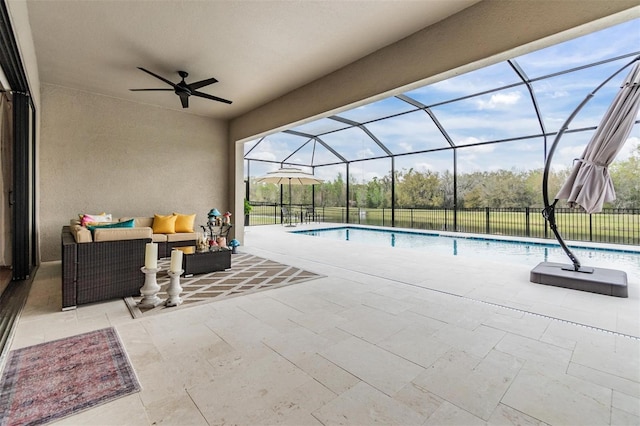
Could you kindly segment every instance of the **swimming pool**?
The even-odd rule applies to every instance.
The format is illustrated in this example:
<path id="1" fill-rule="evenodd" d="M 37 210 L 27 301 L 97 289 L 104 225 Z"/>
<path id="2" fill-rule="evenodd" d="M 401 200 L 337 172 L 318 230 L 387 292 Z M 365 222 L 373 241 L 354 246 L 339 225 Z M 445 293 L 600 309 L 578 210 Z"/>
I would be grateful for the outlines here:
<path id="1" fill-rule="evenodd" d="M 454 236 L 435 233 L 382 229 L 344 226 L 344 227 L 293 231 L 294 233 L 314 236 L 336 240 L 343 240 L 372 245 L 415 249 L 457 256 L 497 260 L 530 265 L 534 268 L 539 262 L 546 261 L 572 264 L 558 243 L 503 240 L 486 236 Z M 582 264 L 597 267 L 620 269 L 640 277 L 640 250 L 624 249 L 617 250 L 606 248 L 596 248 L 571 245 L 570 247 Z"/>

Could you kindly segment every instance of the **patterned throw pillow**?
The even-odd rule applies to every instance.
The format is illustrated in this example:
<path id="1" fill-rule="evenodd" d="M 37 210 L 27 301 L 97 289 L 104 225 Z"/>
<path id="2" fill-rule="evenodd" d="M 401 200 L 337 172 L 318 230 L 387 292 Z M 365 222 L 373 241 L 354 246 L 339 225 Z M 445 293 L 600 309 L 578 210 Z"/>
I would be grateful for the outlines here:
<path id="1" fill-rule="evenodd" d="M 85 226 L 100 223 L 107 223 L 112 222 L 112 214 L 100 213 L 102 214 L 94 214 L 90 215 L 88 214 L 84 214 L 80 215 L 80 221 L 82 226 Z"/>

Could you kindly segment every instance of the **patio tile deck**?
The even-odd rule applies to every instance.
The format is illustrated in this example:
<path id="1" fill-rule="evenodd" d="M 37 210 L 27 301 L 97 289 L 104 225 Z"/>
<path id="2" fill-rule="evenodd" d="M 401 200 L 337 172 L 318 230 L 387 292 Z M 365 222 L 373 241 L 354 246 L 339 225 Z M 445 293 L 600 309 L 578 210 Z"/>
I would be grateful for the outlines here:
<path id="1" fill-rule="evenodd" d="M 387 395 L 363 382 L 361 382 L 313 413 L 316 418 L 323 424 L 352 424 L 356 425 L 381 424 L 422 425 L 427 418 L 407 406 L 393 399 Z"/>
<path id="2" fill-rule="evenodd" d="M 288 234 L 283 226 L 250 227 L 240 250 L 325 275 L 320 279 L 146 318 L 132 319 L 123 300 L 79 307 L 76 311 L 60 312 L 60 263 L 41 265 L 11 345 L 13 349 L 110 325 L 116 327 L 141 382 L 143 391 L 63 420 L 60 424 L 98 423 L 103 424 L 292 424 L 299 425 L 384 423 L 437 425 L 548 424 L 640 424 L 640 277 L 630 275 L 628 300 L 529 283 L 531 267 L 398 249 L 356 246 L 349 242 L 319 242 L 317 238 Z"/>

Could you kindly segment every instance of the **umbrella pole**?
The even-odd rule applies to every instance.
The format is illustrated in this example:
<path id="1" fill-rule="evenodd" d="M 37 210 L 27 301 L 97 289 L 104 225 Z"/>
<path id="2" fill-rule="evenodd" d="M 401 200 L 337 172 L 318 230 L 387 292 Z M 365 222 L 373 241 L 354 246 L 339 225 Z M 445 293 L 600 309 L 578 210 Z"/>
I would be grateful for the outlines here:
<path id="1" fill-rule="evenodd" d="M 588 95 L 574 111 L 565 122 L 558 133 L 550 149 L 546 160 L 542 184 L 544 207 L 541 213 L 549 225 L 556 238 L 563 250 L 572 262 L 574 271 L 593 272 L 585 269 L 592 269 L 590 268 L 584 268 L 581 271 L 581 264 L 577 258 L 567 246 L 557 228 L 557 224 L 555 218 L 555 209 L 558 199 L 554 200 L 553 204 L 550 205 L 548 193 L 548 178 L 550 170 L 552 157 L 562 136 L 567 129 L 569 124 L 586 103 L 594 96 L 595 91 Z"/>
<path id="2" fill-rule="evenodd" d="M 555 206 L 558 200 L 556 199 L 553 204 L 549 205 L 548 206 L 548 202 L 545 202 L 545 208 L 542 212 L 543 217 L 548 221 L 551 229 L 563 250 L 573 263 L 573 271 L 580 272 L 593 273 L 593 268 L 583 267 L 581 266 L 580 262 L 570 249 L 568 247 L 564 241 L 557 228 L 555 217 Z M 572 269 L 564 268 L 563 269 L 571 270 Z"/>
<path id="3" fill-rule="evenodd" d="M 567 129 L 569 123 L 581 109 L 593 96 L 594 92 L 589 94 L 570 116 L 561 128 L 550 149 L 546 162 L 543 177 L 543 199 L 545 207 L 542 211 L 542 215 L 548 223 L 553 233 L 563 250 L 572 262 L 574 271 L 593 273 L 593 268 L 582 268 L 578 259 L 568 247 L 564 241 L 557 228 L 557 224 L 555 218 L 555 209 L 558 199 L 554 200 L 553 204 L 549 204 L 548 187 L 548 179 L 552 158 L 559 141 L 564 133 Z"/>
<path id="4" fill-rule="evenodd" d="M 289 199 L 288 219 L 289 221 L 288 227 L 292 227 L 294 226 L 292 222 L 292 201 L 291 182 L 291 178 L 288 178 Z"/>

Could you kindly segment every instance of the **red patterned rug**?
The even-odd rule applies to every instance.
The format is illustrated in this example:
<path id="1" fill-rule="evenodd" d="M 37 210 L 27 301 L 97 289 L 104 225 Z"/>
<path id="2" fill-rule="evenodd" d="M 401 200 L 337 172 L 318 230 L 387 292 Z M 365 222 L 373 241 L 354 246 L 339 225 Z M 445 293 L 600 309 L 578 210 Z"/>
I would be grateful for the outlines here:
<path id="1" fill-rule="evenodd" d="M 85 410 L 140 390 L 139 384 L 118 337 L 113 327 L 11 351 L 0 384 L 0 425 L 41 425 Z"/>

